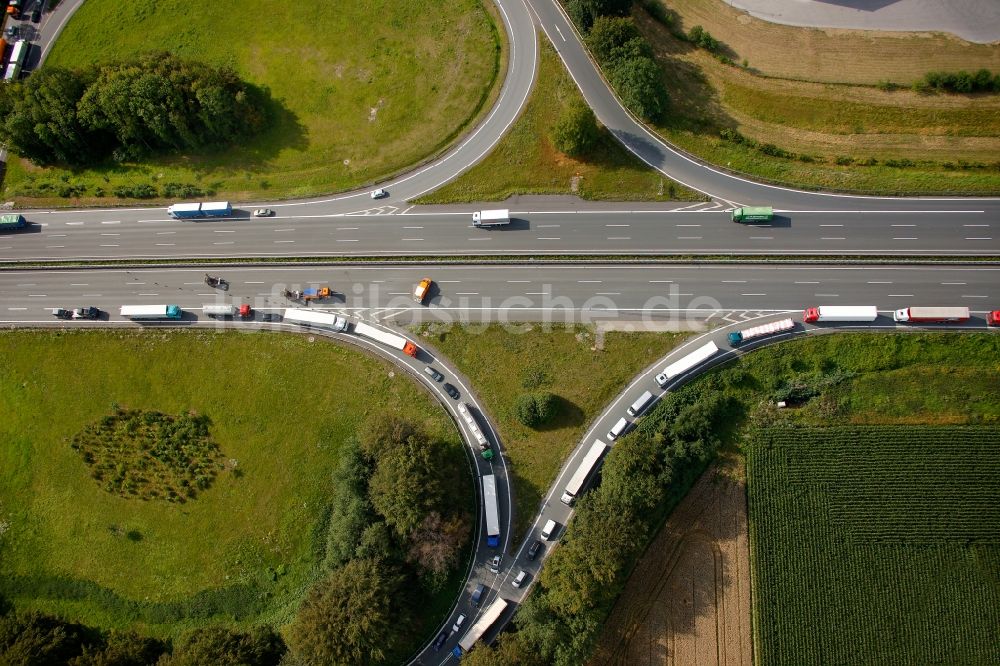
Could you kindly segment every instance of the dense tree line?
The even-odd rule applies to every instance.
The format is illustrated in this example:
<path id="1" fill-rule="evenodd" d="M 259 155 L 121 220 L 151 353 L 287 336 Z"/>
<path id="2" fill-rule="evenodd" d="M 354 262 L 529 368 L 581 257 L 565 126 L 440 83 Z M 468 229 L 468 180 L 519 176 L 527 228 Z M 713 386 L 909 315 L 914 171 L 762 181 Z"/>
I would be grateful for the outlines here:
<path id="1" fill-rule="evenodd" d="M 388 660 L 422 616 L 419 602 L 442 585 L 458 563 L 462 548 L 467 543 L 471 518 L 446 491 L 440 480 L 444 478 L 461 478 L 464 461 L 448 455 L 443 446 L 409 422 L 393 417 L 378 417 L 369 422 L 356 437 L 345 443 L 333 480 L 334 500 L 327 533 L 324 566 L 329 572 L 311 589 L 290 631 L 292 655 L 307 664 L 373 664 Z"/>
<path id="2" fill-rule="evenodd" d="M 567 12 L 584 36 L 587 45 L 600 65 L 606 77 L 628 109 L 645 120 L 654 121 L 659 119 L 665 111 L 668 103 L 668 95 L 651 47 L 638 31 L 629 14 L 634 0 L 564 0 Z"/>
<path id="3" fill-rule="evenodd" d="M 942 92 L 959 93 L 1000 92 L 1000 74 L 992 74 L 988 69 L 981 69 L 973 73 L 965 71 L 953 72 L 945 72 L 935 71 L 927 73 L 922 79 L 915 83 L 913 87 L 919 91 L 924 90 L 933 90 Z"/>
<path id="4" fill-rule="evenodd" d="M 223 627 L 207 627 L 190 632 L 174 644 L 129 632 L 105 632 L 33 611 L 19 613 L 11 611 L 0 617 L 0 663 L 11 666 L 49 666 L 55 664 L 78 666 L 195 666 L 210 664 L 225 666 L 276 666 L 287 651 L 282 639 L 271 627 L 260 627 L 242 632 Z"/>
<path id="5" fill-rule="evenodd" d="M 261 131 L 268 123 L 263 97 L 244 82 L 230 68 L 220 68 L 162 53 L 151 53 L 133 61 L 99 65 L 77 71 L 48 66 L 23 81 L 0 85 L 0 137 L 14 153 L 43 165 L 85 166 L 111 158 L 121 161 L 167 152 L 189 150 L 226 144 Z"/>
<path id="6" fill-rule="evenodd" d="M 612 604 L 621 591 L 634 564 L 670 510 L 681 499 L 713 457 L 719 442 L 715 434 L 727 411 L 726 400 L 707 390 L 669 393 L 650 416 L 642 420 L 635 431 L 618 441 L 602 465 L 600 485 L 579 499 L 576 513 L 558 547 L 547 559 L 536 588 L 515 616 L 515 632 L 504 635 L 495 649 L 477 647 L 462 662 L 477 666 L 516 663 L 526 666 L 544 665 L 569 666 L 586 662 Z"/>

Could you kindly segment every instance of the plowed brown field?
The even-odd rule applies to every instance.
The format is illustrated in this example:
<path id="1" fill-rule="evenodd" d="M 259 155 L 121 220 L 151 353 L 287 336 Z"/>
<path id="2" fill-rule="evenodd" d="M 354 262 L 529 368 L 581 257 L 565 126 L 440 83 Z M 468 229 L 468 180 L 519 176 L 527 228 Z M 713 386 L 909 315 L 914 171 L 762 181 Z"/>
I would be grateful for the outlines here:
<path id="1" fill-rule="evenodd" d="M 750 587 L 745 468 L 744 460 L 730 457 L 711 467 L 696 484 L 671 516 L 634 571 L 625 590 L 609 617 L 590 666 L 645 666 L 654 664 L 731 666 L 750 664 L 752 659 Z"/>

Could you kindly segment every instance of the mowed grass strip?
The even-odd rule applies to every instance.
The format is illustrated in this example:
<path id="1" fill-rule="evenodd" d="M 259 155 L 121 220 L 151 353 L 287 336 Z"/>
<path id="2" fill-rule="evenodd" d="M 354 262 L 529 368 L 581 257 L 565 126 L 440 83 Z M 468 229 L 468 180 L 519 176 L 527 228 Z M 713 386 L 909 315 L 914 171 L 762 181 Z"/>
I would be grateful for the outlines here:
<path id="1" fill-rule="evenodd" d="M 519 194 L 572 194 L 589 200 L 627 200 L 650 201 L 675 200 L 703 200 L 703 196 L 670 180 L 641 162 L 605 131 L 592 155 L 579 159 L 571 158 L 559 152 L 548 137 L 564 110 L 575 101 L 582 101 L 582 96 L 549 42 L 543 38 L 540 49 L 540 64 L 535 86 L 524 112 L 502 140 L 483 161 L 447 185 L 419 199 L 418 203 L 449 203 L 469 201 L 500 201 Z"/>
<path id="2" fill-rule="evenodd" d="M 1000 592 L 995 575 L 1000 568 L 1000 459 L 997 455 L 1000 427 L 941 426 L 823 427 L 819 428 L 770 428 L 757 433 L 750 445 L 748 459 L 751 547 L 758 660 L 764 664 L 996 663 L 1000 658 L 996 632 L 1000 622 Z"/>
<path id="3" fill-rule="evenodd" d="M 291 335 L 196 332 L 90 332 L 50 333 L 19 331 L 0 334 L 0 520 L 6 527 L 0 538 L 0 594 L 20 608 L 39 608 L 103 628 L 130 628 L 156 635 L 175 636 L 183 629 L 219 621 L 248 626 L 265 620 L 279 626 L 289 621 L 318 569 L 330 499 L 329 473 L 337 461 L 339 445 L 374 413 L 389 413 L 410 419 L 453 448 L 455 457 L 464 455 L 453 423 L 424 392 L 394 366 L 324 340 Z M 115 405 L 179 414 L 191 409 L 212 419 L 211 433 L 227 464 L 210 489 L 183 504 L 128 499 L 102 491 L 69 441 L 76 432 L 112 411 Z M 465 476 L 448 482 L 472 485 Z M 452 598 L 454 586 L 442 593 Z"/>
<path id="4" fill-rule="evenodd" d="M 29 177 L 81 183 L 88 189 L 82 200 L 92 204 L 96 186 L 110 192 L 118 184 L 182 182 L 214 189 L 216 198 L 255 199 L 311 195 L 362 186 L 407 168 L 440 150 L 477 119 L 500 81 L 501 41 L 493 13 L 481 0 L 372 0 L 364 2 L 326 2 L 268 3 L 257 0 L 223 0 L 195 8 L 180 0 L 135 0 L 124 4 L 110 0 L 88 0 L 73 16 L 53 48 L 46 64 L 71 68 L 126 58 L 138 52 L 160 50 L 233 68 L 247 81 L 270 90 L 275 123 L 270 131 L 245 143 L 222 150 L 158 158 L 141 164 L 111 165 L 82 171 L 40 170 L 15 160 L 4 182 L 7 192 L 15 192 Z"/>
<path id="5" fill-rule="evenodd" d="M 930 56 L 927 42 L 913 36 L 906 57 L 920 73 L 904 79 L 888 70 L 874 82 L 862 74 L 878 46 L 858 50 L 856 67 L 828 59 L 829 43 L 819 44 L 803 37 L 814 30 L 775 25 L 787 34 L 780 40 L 759 41 L 782 55 L 782 62 L 810 64 L 800 76 L 766 69 L 742 52 L 746 41 L 759 39 L 755 34 L 731 44 L 708 23 L 700 23 L 723 44 L 722 52 L 739 64 L 746 57 L 748 68 L 723 64 L 706 51 L 681 40 L 639 8 L 632 13 L 644 34 L 653 45 L 671 98 L 669 109 L 655 128 L 667 140 L 708 161 L 761 180 L 805 188 L 886 194 L 992 194 L 1000 192 L 1000 95 L 926 95 L 907 90 L 884 91 L 873 85 L 882 79 L 907 84 L 931 70 L 946 67 Z M 792 153 L 789 157 L 776 156 L 720 138 L 721 129 L 735 130 L 747 138 Z M 899 34 L 865 33 L 865 39 L 875 45 L 899 42 Z M 689 17 L 684 4 L 680 5 L 680 26 L 687 31 L 704 17 L 701 13 Z M 836 31 L 829 39 L 851 41 L 852 31 Z M 825 75 L 834 71 L 843 84 L 831 85 Z M 717 0 L 704 0 L 722 11 L 732 9 Z M 1000 70 L 987 59 L 977 65 Z"/>
<path id="6" fill-rule="evenodd" d="M 519 325 L 514 332 L 500 326 L 446 328 L 430 325 L 422 328 L 422 334 L 469 378 L 498 429 L 505 451 L 509 458 L 515 498 L 515 541 L 522 538 L 559 470 L 592 421 L 638 372 L 666 353 L 688 334 L 681 333 L 609 332 L 603 334 L 603 349 L 597 349 L 594 328 L 584 326 L 553 326 L 548 330 L 538 325 Z M 516 417 L 515 406 L 520 394 L 550 391 L 558 397 L 558 414 L 554 421 L 535 430 L 524 426 Z"/>

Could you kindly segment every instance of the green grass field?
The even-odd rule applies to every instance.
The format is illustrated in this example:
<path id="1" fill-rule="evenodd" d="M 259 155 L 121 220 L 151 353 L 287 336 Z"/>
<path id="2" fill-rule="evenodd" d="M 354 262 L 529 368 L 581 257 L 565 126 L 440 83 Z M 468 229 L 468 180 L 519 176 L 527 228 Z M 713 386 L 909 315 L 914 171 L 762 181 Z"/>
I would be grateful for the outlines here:
<path id="1" fill-rule="evenodd" d="M 1000 658 L 1000 582 L 997 577 L 1000 566 L 1000 427 L 914 426 L 837 426 L 822 428 L 774 428 L 758 432 L 749 448 L 748 461 L 751 551 L 758 662 L 764 664 L 996 663 Z"/>
<path id="2" fill-rule="evenodd" d="M 556 150 L 549 139 L 550 130 L 567 107 L 582 96 L 549 42 L 543 38 L 540 49 L 540 64 L 535 86 L 525 110 L 503 139 L 483 161 L 449 184 L 419 199 L 419 203 L 446 203 L 505 199 L 517 194 L 574 194 L 584 199 L 657 201 L 670 200 L 702 200 L 703 196 L 667 179 L 641 162 L 605 131 L 592 156 L 584 159 L 569 158 Z"/>
<path id="3" fill-rule="evenodd" d="M 606 332 L 603 350 L 595 351 L 595 330 L 582 326 L 554 326 L 549 332 L 538 326 L 526 326 L 522 332 L 507 332 L 503 327 L 494 325 L 483 328 L 454 327 L 438 332 L 435 326 L 423 327 L 430 342 L 450 359 L 471 381 L 497 427 L 509 460 L 515 498 L 515 539 L 519 541 L 537 511 L 544 496 L 570 451 L 576 446 L 590 423 L 639 371 L 669 351 L 686 334 Z M 536 390 L 552 392 L 560 397 L 560 413 L 554 422 L 538 430 L 525 427 L 516 418 L 514 408 L 518 395 Z M 526 382 L 539 388 L 525 389 Z"/>
<path id="4" fill-rule="evenodd" d="M 305 590 L 319 572 L 330 494 L 329 480 L 341 442 L 374 412 L 406 416 L 464 456 L 455 426 L 423 391 L 395 368 L 353 350 L 303 336 L 196 332 L 100 332 L 7 332 L 0 334 L 0 518 L 0 594 L 19 608 L 37 608 L 102 628 L 132 628 L 151 635 L 175 636 L 186 629 L 218 621 L 246 627 L 264 621 L 280 627 L 290 621 Z M 178 414 L 192 409 L 212 419 L 211 432 L 227 463 L 210 489 L 184 504 L 128 499 L 102 491 L 69 441 L 74 433 L 112 411 L 115 405 Z M 427 605 L 437 613 L 447 612 L 456 591 L 455 580 Z M 471 510 L 472 479 L 449 479 L 449 486 L 464 483 Z"/>
<path id="5" fill-rule="evenodd" d="M 502 45 L 491 5 L 480 0 L 377 0 L 333 3 L 314 0 L 288 4 L 225 0 L 194 7 L 180 0 L 89 0 L 73 15 L 52 51 L 46 64 L 71 67 L 124 58 L 141 51 L 160 50 L 234 68 L 244 80 L 270 90 L 275 123 L 271 130 L 249 142 L 218 152 L 167 157 L 140 164 L 113 165 L 73 172 L 56 169 L 40 170 L 13 159 L 5 177 L 4 195 L 26 205 L 42 205 L 23 196 L 42 181 L 76 183 L 86 188 L 80 203 L 112 203 L 107 199 L 95 199 L 98 186 L 109 192 L 118 184 L 192 183 L 230 199 L 272 199 L 320 194 L 365 185 L 407 168 L 437 152 L 470 126 L 488 105 L 501 78 Z"/>

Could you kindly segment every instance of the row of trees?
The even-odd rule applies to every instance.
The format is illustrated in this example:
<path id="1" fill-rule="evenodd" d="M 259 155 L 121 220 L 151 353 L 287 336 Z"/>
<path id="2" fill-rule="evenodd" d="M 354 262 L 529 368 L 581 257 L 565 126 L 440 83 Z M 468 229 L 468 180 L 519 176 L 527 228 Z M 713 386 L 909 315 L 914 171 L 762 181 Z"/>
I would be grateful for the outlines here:
<path id="1" fill-rule="evenodd" d="M 233 142 L 261 131 L 269 124 L 263 95 L 240 80 L 234 71 L 176 57 L 165 53 L 152 53 L 133 61 L 108 64 L 77 70 L 47 66 L 21 82 L 0 86 L 0 137 L 16 154 L 43 165 L 85 166 L 112 158 L 122 161 L 159 153 L 196 149 Z"/>
<path id="2" fill-rule="evenodd" d="M 535 590 L 515 616 L 516 632 L 503 635 L 496 649 L 478 647 L 463 661 L 474 666 L 507 664 L 568 666 L 586 662 L 605 619 L 635 562 L 665 517 L 703 471 L 719 445 L 715 432 L 728 407 L 724 399 L 707 391 L 689 390 L 668 394 L 652 414 L 641 422 L 635 432 L 618 441 L 603 464 L 600 485 L 580 499 L 575 516 L 560 544 L 546 562 Z"/>
<path id="3" fill-rule="evenodd" d="M 464 460 L 449 456 L 443 446 L 409 422 L 395 417 L 378 417 L 367 424 L 356 438 L 346 443 L 333 479 L 334 501 L 327 534 L 324 567 L 330 572 L 311 589 L 292 626 L 289 638 L 293 655 L 308 664 L 380 664 L 392 657 L 404 638 L 427 630 L 419 603 L 445 583 L 449 574 L 456 568 L 463 546 L 467 545 L 471 519 L 440 481 L 463 478 Z"/>
<path id="4" fill-rule="evenodd" d="M 16 666 L 48 666 L 52 664 L 64 664 L 68 666 L 147 666 L 152 663 L 161 666 L 199 666 L 206 664 L 225 666 L 276 666 L 287 651 L 281 636 L 269 627 L 260 627 L 241 632 L 222 627 L 209 627 L 191 631 L 175 644 L 129 632 L 102 632 L 77 623 L 68 622 L 34 611 L 21 613 L 9 612 L 0 618 L 0 663 Z"/>

